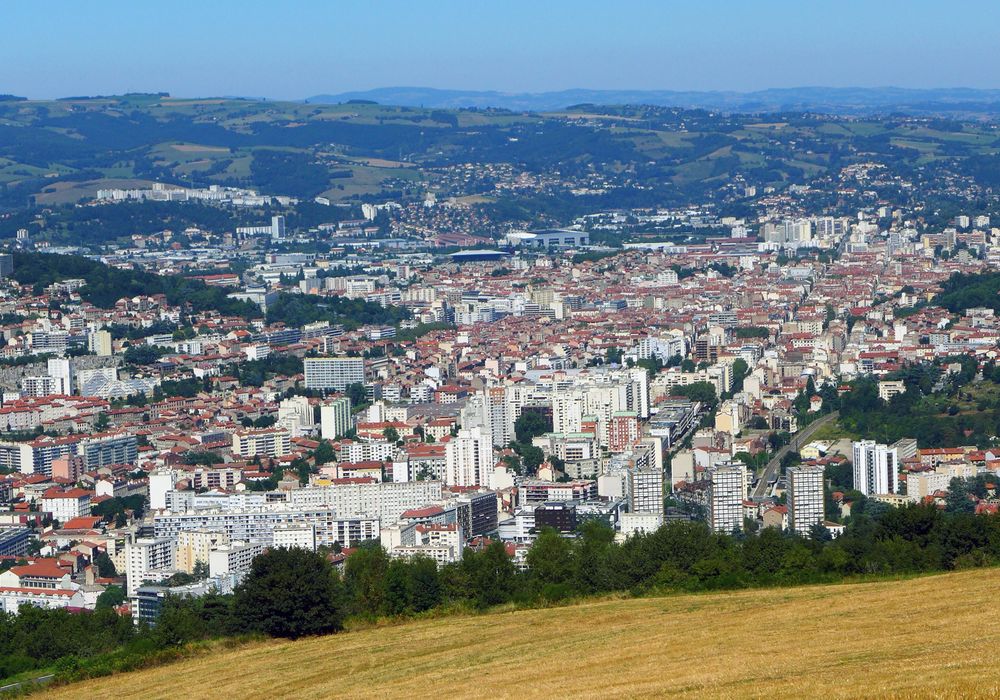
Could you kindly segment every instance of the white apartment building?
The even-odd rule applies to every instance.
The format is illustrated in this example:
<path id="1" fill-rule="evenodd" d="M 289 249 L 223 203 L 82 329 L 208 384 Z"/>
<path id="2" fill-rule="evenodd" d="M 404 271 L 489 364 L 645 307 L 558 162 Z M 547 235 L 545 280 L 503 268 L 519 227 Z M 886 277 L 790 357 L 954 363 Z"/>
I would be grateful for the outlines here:
<path id="1" fill-rule="evenodd" d="M 787 503 L 790 529 L 806 537 L 814 525 L 824 521 L 824 468 L 818 465 L 799 465 L 787 469 Z"/>
<path id="2" fill-rule="evenodd" d="M 363 384 L 365 379 L 364 370 L 364 359 L 359 357 L 329 357 L 327 358 L 305 358 L 304 363 L 305 386 L 309 389 L 342 391 L 352 384 L 358 383 Z"/>
<path id="3" fill-rule="evenodd" d="M 583 422 L 595 422 L 598 440 L 602 446 L 609 446 L 609 427 L 614 415 L 620 412 L 629 412 L 643 419 L 649 417 L 649 388 L 648 375 L 644 369 L 591 370 L 575 373 L 566 372 L 566 377 L 560 375 L 552 381 L 553 432 L 571 433 L 580 432 Z"/>
<path id="4" fill-rule="evenodd" d="M 709 525 L 715 532 L 730 533 L 743 527 L 743 501 L 746 497 L 747 473 L 746 466 L 741 462 L 724 462 L 709 469 L 708 510 Z"/>
<path id="5" fill-rule="evenodd" d="M 683 334 L 678 333 L 660 337 L 648 336 L 642 339 L 638 343 L 625 357 L 631 357 L 637 360 L 643 360 L 655 357 L 665 363 L 677 355 L 684 356 L 687 350 L 687 344 Z M 677 273 L 673 270 L 667 270 L 673 277 L 673 282 L 666 283 L 676 283 Z"/>
<path id="6" fill-rule="evenodd" d="M 55 384 L 53 393 L 65 395 L 72 395 L 74 390 L 74 374 L 72 362 L 69 358 L 50 358 L 47 363 L 47 374 L 54 379 Z"/>
<path id="7" fill-rule="evenodd" d="M 233 454 L 243 457 L 263 456 L 272 457 L 278 457 L 291 453 L 291 436 L 288 430 L 283 428 L 265 428 L 257 430 L 246 430 L 233 433 Z"/>
<path id="8" fill-rule="evenodd" d="M 630 512 L 620 514 L 618 524 L 620 536 L 626 538 L 634 534 L 655 532 L 663 523 L 663 513 Z"/>
<path id="9" fill-rule="evenodd" d="M 490 474 L 494 466 L 493 442 L 489 433 L 478 426 L 470 429 L 461 429 L 458 435 L 446 444 L 445 453 L 445 484 L 452 486 L 488 486 Z"/>
<path id="10" fill-rule="evenodd" d="M 395 557 L 410 558 L 417 556 L 425 556 L 434 560 L 439 566 L 461 560 L 465 544 L 465 539 L 461 528 L 456 523 L 450 524 L 418 524 L 408 533 L 413 535 L 413 542 L 398 545 L 392 548 L 390 554 Z"/>
<path id="11" fill-rule="evenodd" d="M 911 472 L 906 475 L 906 487 L 907 497 L 913 501 L 919 501 L 933 494 L 937 491 L 947 491 L 953 475 L 945 470 L 935 470 L 928 472 Z"/>
<path id="12" fill-rule="evenodd" d="M 627 470 L 627 492 L 631 513 L 650 513 L 662 516 L 664 512 L 663 471 L 655 466 L 642 468 L 638 467 L 632 467 Z"/>
<path id="13" fill-rule="evenodd" d="M 254 558 L 264 551 L 263 545 L 259 543 L 239 542 L 232 543 L 215 547 L 209 553 L 208 565 L 210 577 L 227 576 L 234 573 L 243 573 L 249 571 Z"/>
<path id="14" fill-rule="evenodd" d="M 127 592 L 130 597 L 135 595 L 137 589 L 147 580 L 161 580 L 174 573 L 175 561 L 175 537 L 157 536 L 153 538 L 141 538 L 134 541 L 126 542 L 125 551 L 127 586 Z"/>
<path id="15" fill-rule="evenodd" d="M 321 434 L 324 439 L 333 440 L 349 432 L 352 426 L 351 409 L 351 403 L 349 397 L 343 396 L 321 405 L 320 412 Z"/>
<path id="16" fill-rule="evenodd" d="M 56 378 L 46 375 L 40 376 L 26 376 L 21 379 L 21 389 L 23 396 L 28 397 L 38 398 L 55 394 L 60 393 L 57 389 L 58 382 Z"/>
<path id="17" fill-rule="evenodd" d="M 899 461 L 897 449 L 892 447 L 869 440 L 853 442 L 853 460 L 854 488 L 867 496 L 879 494 L 894 494 L 899 492 L 898 475 Z"/>
<path id="18" fill-rule="evenodd" d="M 90 471 L 103 467 L 124 464 L 135 464 L 138 456 L 138 442 L 135 435 L 121 433 L 123 434 L 97 435 L 85 438 L 79 442 L 76 453 L 84 458 L 85 470 Z"/>
<path id="19" fill-rule="evenodd" d="M 0 442 L 0 466 L 16 470 L 22 473 L 52 475 L 52 460 L 73 455 L 78 455 L 84 457 L 84 467 L 87 471 L 118 464 L 135 464 L 138 452 L 136 436 L 127 434 L 109 434 L 86 437 L 75 435 L 54 438 L 42 437 L 30 442 Z"/>
<path id="20" fill-rule="evenodd" d="M 515 439 L 514 428 L 515 422 L 520 413 L 520 407 L 515 401 L 509 400 L 507 388 L 500 386 L 486 388 L 469 398 L 465 406 L 462 410 L 460 424 L 467 428 L 480 427 L 491 434 L 494 445 L 505 446 Z"/>
<path id="21" fill-rule="evenodd" d="M 295 489 L 288 493 L 289 504 L 298 507 L 329 507 L 340 514 L 360 515 L 365 517 L 376 518 L 386 524 L 396 522 L 404 511 L 425 506 L 441 500 L 443 496 L 441 481 L 424 480 L 424 481 L 357 483 Z"/>
<path id="22" fill-rule="evenodd" d="M 92 352 L 99 356 L 111 356 L 113 351 L 112 340 L 112 336 L 110 332 L 104 329 L 100 329 L 92 333 L 88 337 L 88 349 Z"/>
<path id="23" fill-rule="evenodd" d="M 396 451 L 396 445 L 380 439 L 380 441 L 342 441 L 336 453 L 339 461 L 352 463 L 374 461 L 384 461 L 393 457 Z"/>
<path id="24" fill-rule="evenodd" d="M 238 510 L 207 509 L 198 511 L 179 513 L 167 513 L 154 516 L 154 531 L 157 537 L 166 538 L 172 542 L 183 530 L 215 530 L 224 532 L 230 540 L 258 543 L 267 547 L 274 546 L 275 532 L 281 528 L 311 526 L 315 528 L 317 545 L 332 545 L 338 543 L 343 546 L 354 546 L 360 542 L 378 538 L 380 530 L 379 518 L 356 516 L 340 516 L 334 508 L 299 506 L 283 503 L 275 503 L 266 505 Z"/>
<path id="25" fill-rule="evenodd" d="M 183 571 L 187 573 L 193 573 L 195 566 L 199 561 L 208 566 L 209 561 L 209 554 L 214 548 L 228 545 L 230 541 L 229 537 L 223 531 L 201 530 L 188 530 L 179 532 L 176 539 L 176 546 L 175 565 L 178 571 Z"/>
<path id="26" fill-rule="evenodd" d="M 275 528 L 273 535 L 273 546 L 276 548 L 286 548 L 291 549 L 296 548 L 311 551 L 316 551 L 316 533 L 315 526 L 311 525 L 288 525 Z"/>
<path id="27" fill-rule="evenodd" d="M 176 475 L 172 470 L 166 469 L 157 469 L 149 474 L 148 481 L 150 509 L 154 511 L 165 509 L 167 506 L 166 498 L 167 492 L 172 490 L 176 481 Z"/>
<path id="28" fill-rule="evenodd" d="M 294 396 L 283 400 L 279 403 L 278 422 L 283 424 L 288 423 L 294 425 L 297 430 L 303 429 L 308 430 L 312 428 L 315 424 L 313 408 L 310 403 L 308 398 L 303 396 Z"/>
<path id="29" fill-rule="evenodd" d="M 894 396 L 904 393 L 906 389 L 904 380 L 882 380 L 878 382 L 878 394 L 880 399 L 887 402 L 891 401 Z"/>
<path id="30" fill-rule="evenodd" d="M 51 513 L 53 519 L 63 523 L 80 516 L 88 516 L 92 513 L 91 500 L 91 492 L 83 489 L 73 488 L 64 490 L 56 487 L 48 489 L 41 497 L 41 510 Z"/>

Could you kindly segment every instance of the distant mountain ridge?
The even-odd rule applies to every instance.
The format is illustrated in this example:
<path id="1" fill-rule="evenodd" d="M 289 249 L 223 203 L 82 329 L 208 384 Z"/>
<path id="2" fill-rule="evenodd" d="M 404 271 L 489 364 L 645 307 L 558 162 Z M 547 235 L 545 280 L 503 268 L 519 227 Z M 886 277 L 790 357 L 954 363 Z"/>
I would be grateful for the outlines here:
<path id="1" fill-rule="evenodd" d="M 862 115 L 898 112 L 917 114 L 1000 114 L 1000 89 L 950 88 L 919 89 L 891 87 L 868 88 L 854 87 L 841 88 L 817 87 L 775 88 L 749 92 L 721 91 L 623 90 L 572 89 L 539 93 L 455 90 L 418 87 L 389 87 L 369 90 L 317 95 L 306 99 L 310 103 L 333 104 L 357 100 L 368 100 L 388 105 L 433 108 L 499 108 L 517 111 L 552 111 L 582 104 L 645 104 L 670 107 L 697 108 L 741 113 L 795 111 L 811 111 L 834 114 Z"/>

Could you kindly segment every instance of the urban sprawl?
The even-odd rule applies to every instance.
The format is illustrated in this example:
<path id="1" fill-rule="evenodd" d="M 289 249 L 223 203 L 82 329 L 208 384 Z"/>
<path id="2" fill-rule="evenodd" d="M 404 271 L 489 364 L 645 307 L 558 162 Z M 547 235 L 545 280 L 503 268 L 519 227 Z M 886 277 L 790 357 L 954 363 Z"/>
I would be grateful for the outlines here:
<path id="1" fill-rule="evenodd" d="M 806 538 L 836 538 L 859 501 L 945 504 L 953 480 L 1000 474 L 1000 449 L 966 431 L 949 444 L 927 445 L 923 434 L 872 434 L 837 423 L 865 384 L 874 408 L 898 405 L 913 394 L 966 396 L 974 413 L 977 387 L 990 383 L 1000 340 L 1000 320 L 987 302 L 952 311 L 935 301 L 955 274 L 980 275 L 1000 262 L 1000 233 L 985 214 L 971 211 L 938 228 L 926 226 L 920 212 L 879 200 L 852 212 L 804 207 L 809 188 L 741 190 L 760 214 L 728 217 L 717 204 L 673 210 L 618 210 L 591 214 L 554 228 L 481 236 L 461 205 L 429 195 L 416 205 L 364 204 L 358 216 L 308 230 L 294 230 L 280 213 L 228 232 L 193 229 L 132 236 L 132 247 L 89 256 L 113 269 L 186 276 L 266 314 L 251 318 L 169 301 L 168 294 L 124 294 L 109 309 L 86 301 L 83 277 L 19 283 L 19 262 L 79 251 L 55 248 L 25 228 L 0 258 L 0 388 L 0 506 L 0 610 L 16 613 L 23 606 L 92 610 L 109 590 L 122 589 L 118 609 L 140 623 L 154 623 L 165 597 L 232 592 L 264 550 L 282 547 L 320 551 L 337 567 L 373 540 L 392 558 L 429 557 L 441 567 L 498 541 L 522 570 L 533 542 L 547 527 L 571 539 L 586 520 L 602 520 L 622 541 L 674 521 L 704 521 L 717 533 L 786 529 Z M 99 191 L 97 203 L 190 202 L 254 209 L 273 201 L 249 189 L 157 187 Z M 298 297 L 314 306 L 347 299 L 401 312 L 385 322 L 274 319 L 268 309 Z M 614 249 L 592 242 L 592 236 L 638 226 L 710 230 L 687 241 L 635 241 Z M 845 167 L 836 188 L 858 193 L 886 174 L 875 163 Z M 994 491 L 968 497 L 977 512 L 995 512 L 1000 501 Z M 295 246 L 322 237 L 329 252 L 298 252 Z M 294 206 L 298 199 L 278 196 L 275 205 Z"/>

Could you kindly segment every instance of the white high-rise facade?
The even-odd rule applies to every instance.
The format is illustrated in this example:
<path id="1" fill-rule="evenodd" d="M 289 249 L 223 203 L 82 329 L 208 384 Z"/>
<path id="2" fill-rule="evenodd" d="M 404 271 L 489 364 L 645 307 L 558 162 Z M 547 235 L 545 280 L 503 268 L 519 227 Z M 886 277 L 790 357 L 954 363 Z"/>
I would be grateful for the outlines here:
<path id="1" fill-rule="evenodd" d="M 158 581 L 175 567 L 176 543 L 175 539 L 171 537 L 157 537 L 155 538 L 143 538 L 126 542 L 124 554 L 126 561 L 127 592 L 129 596 L 134 596 L 138 588 L 148 577 Z"/>
<path id="2" fill-rule="evenodd" d="M 715 532 L 730 533 L 743 527 L 743 501 L 746 497 L 747 473 L 746 466 L 741 462 L 725 462 L 712 467 L 709 471 L 710 484 L 708 492 L 708 517 L 710 526 Z"/>
<path id="3" fill-rule="evenodd" d="M 896 448 L 868 440 L 853 443 L 853 458 L 854 488 L 867 496 L 871 495 L 897 493 L 899 489 L 898 478 L 899 457 Z"/>
<path id="4" fill-rule="evenodd" d="M 275 240 L 280 240 L 285 238 L 286 226 L 285 217 L 280 215 L 272 216 L 270 230 L 271 238 Z"/>
<path id="5" fill-rule="evenodd" d="M 321 406 L 320 410 L 321 432 L 322 437 L 327 440 L 332 440 L 344 435 L 352 428 L 351 413 L 351 403 L 348 397 L 342 396 Z"/>
<path id="6" fill-rule="evenodd" d="M 74 387 L 74 377 L 72 361 L 67 358 L 50 358 L 47 364 L 47 374 L 54 379 L 54 393 L 65 395 L 72 395 Z"/>
<path id="7" fill-rule="evenodd" d="M 283 400 L 279 403 L 278 422 L 285 426 L 297 436 L 304 431 L 308 431 L 315 425 L 314 412 L 308 398 L 303 396 L 294 396 Z"/>
<path id="8" fill-rule="evenodd" d="M 801 465 L 788 468 L 787 474 L 787 501 L 790 529 L 802 535 L 808 535 L 812 527 L 824 520 L 824 495 L 823 491 L 824 475 L 824 467 L 817 465 Z"/>
<path id="9" fill-rule="evenodd" d="M 514 429 L 517 411 L 514 402 L 508 400 L 508 392 L 506 388 L 501 386 L 485 388 L 470 398 L 461 412 L 461 425 L 468 428 L 479 427 L 491 434 L 494 446 L 505 446 L 515 439 L 515 433 Z"/>
<path id="10" fill-rule="evenodd" d="M 612 372 L 574 377 L 569 385 L 557 384 L 553 390 L 552 400 L 553 416 L 553 431 L 557 433 L 580 433 L 583 423 L 593 419 L 596 423 L 597 437 L 602 446 L 609 446 L 609 426 L 615 413 L 626 412 L 634 413 L 640 418 L 649 418 L 649 389 L 647 372 L 641 368 L 637 370 L 617 370 Z"/>
<path id="11" fill-rule="evenodd" d="M 304 365 L 305 385 L 307 389 L 332 390 L 342 391 L 352 384 L 364 384 L 364 359 L 359 357 L 332 357 L 330 358 L 305 358 Z"/>
<path id="12" fill-rule="evenodd" d="M 663 483 L 664 479 L 663 470 L 655 466 L 648 467 L 629 467 L 627 474 L 627 482 L 629 503 L 631 512 L 638 513 L 653 513 L 662 516 L 664 512 L 664 506 Z"/>
<path id="13" fill-rule="evenodd" d="M 445 454 L 445 483 L 450 486 L 469 486 L 488 485 L 490 475 L 494 466 L 493 453 L 493 442 L 489 432 L 478 426 L 460 430 L 458 435 L 450 440 L 446 445 Z"/>
<path id="14" fill-rule="evenodd" d="M 104 329 L 93 331 L 88 337 L 88 349 L 99 356 L 112 356 L 112 336 L 110 332 Z"/>

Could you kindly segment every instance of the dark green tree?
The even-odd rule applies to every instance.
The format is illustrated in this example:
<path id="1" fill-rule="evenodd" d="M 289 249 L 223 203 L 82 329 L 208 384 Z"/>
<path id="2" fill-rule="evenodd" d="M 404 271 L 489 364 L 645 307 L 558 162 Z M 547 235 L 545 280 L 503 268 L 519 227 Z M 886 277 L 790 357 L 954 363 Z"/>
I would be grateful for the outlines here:
<path id="1" fill-rule="evenodd" d="M 442 589 L 439 572 L 436 562 L 425 556 L 416 556 L 409 563 L 408 596 L 411 608 L 416 612 L 428 610 L 440 604 L 442 600 Z"/>
<path id="2" fill-rule="evenodd" d="M 320 441 L 320 442 L 313 454 L 314 459 L 316 464 L 319 466 L 333 462 L 336 460 L 336 455 L 334 449 L 326 439 Z"/>
<path id="3" fill-rule="evenodd" d="M 579 535 L 574 544 L 574 577 L 576 589 L 587 594 L 610 590 L 612 586 L 611 573 L 609 567 L 609 558 L 615 535 L 614 530 L 603 520 L 591 519 L 581 524 L 578 529 Z"/>
<path id="4" fill-rule="evenodd" d="M 410 575 L 408 562 L 400 559 L 392 559 L 385 570 L 383 600 L 384 612 L 389 615 L 402 615 L 410 610 L 410 588 L 409 583 Z"/>
<path id="5" fill-rule="evenodd" d="M 237 589 L 234 602 L 234 614 L 241 629 L 250 632 L 260 632 L 270 636 L 291 638 L 335 632 L 342 628 L 343 612 L 340 603 L 339 580 L 331 565 L 322 555 L 301 549 L 275 548 L 256 557 L 245 580 Z"/>
<path id="6" fill-rule="evenodd" d="M 531 575 L 536 582 L 543 586 L 551 584 L 563 584 L 571 580 L 573 575 L 573 552 L 571 543 L 552 528 L 543 528 L 533 544 L 527 555 L 527 562 Z"/>
<path id="7" fill-rule="evenodd" d="M 536 411 L 524 410 L 515 422 L 515 435 L 517 443 L 530 444 L 533 438 L 551 431 L 552 427 L 551 419 Z"/>
<path id="8" fill-rule="evenodd" d="M 469 573 L 469 579 L 475 597 L 475 601 L 481 608 L 508 602 L 515 592 L 516 580 L 516 570 L 504 544 L 498 540 L 490 543 L 482 552 L 476 553 L 468 552 L 463 561 Z"/>
<path id="9" fill-rule="evenodd" d="M 95 556 L 93 562 L 97 567 L 100 576 L 112 578 L 117 577 L 117 570 L 113 562 L 106 552 L 100 551 Z"/>
<path id="10" fill-rule="evenodd" d="M 971 513 L 975 512 L 975 503 L 970 497 L 970 491 L 969 486 L 966 480 L 959 478 L 953 478 L 949 485 L 945 501 L 945 511 L 951 513 Z"/>
<path id="11" fill-rule="evenodd" d="M 95 432 L 103 432 L 107 430 L 110 424 L 110 420 L 106 412 L 101 411 L 99 414 L 94 423 L 94 428 Z"/>
<path id="12" fill-rule="evenodd" d="M 120 586 L 110 585 L 98 596 L 95 609 L 112 608 L 116 607 L 124 603 L 126 599 L 124 590 Z"/>
<path id="13" fill-rule="evenodd" d="M 353 613 L 372 617 L 379 614 L 385 609 L 385 588 L 383 583 L 389 564 L 389 559 L 384 549 L 377 543 L 367 543 L 358 549 L 346 560 L 344 582 Z"/>
<path id="14" fill-rule="evenodd" d="M 539 448 L 529 444 L 520 446 L 520 454 L 524 468 L 529 473 L 533 473 L 542 463 L 545 459 L 544 452 Z"/>

